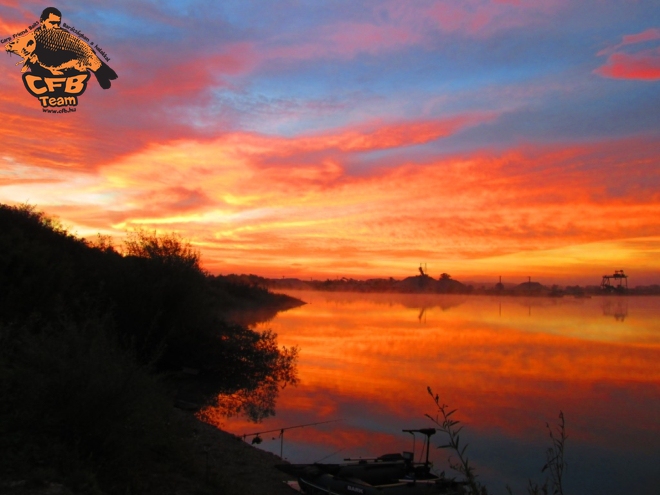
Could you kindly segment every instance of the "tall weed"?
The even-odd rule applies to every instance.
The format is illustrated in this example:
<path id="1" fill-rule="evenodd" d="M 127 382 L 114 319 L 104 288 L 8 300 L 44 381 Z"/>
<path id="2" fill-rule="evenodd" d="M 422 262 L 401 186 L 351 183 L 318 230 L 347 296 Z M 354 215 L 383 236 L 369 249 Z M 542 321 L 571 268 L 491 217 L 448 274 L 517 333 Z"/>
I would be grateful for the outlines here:
<path id="1" fill-rule="evenodd" d="M 435 423 L 440 431 L 446 435 L 447 443 L 437 447 L 452 451 L 456 456 L 456 461 L 449 457 L 449 466 L 465 477 L 465 495 L 488 495 L 488 489 L 478 481 L 474 466 L 470 463 L 467 453 L 468 443 L 462 444 L 460 436 L 463 426 L 454 416 L 458 409 L 451 409 L 439 399 L 439 395 L 433 393 L 431 388 L 427 386 L 427 391 L 431 397 L 436 407 L 435 415 L 427 414 L 425 416 Z M 529 495 L 563 495 L 563 477 L 566 466 L 564 455 L 566 436 L 564 414 L 560 410 L 559 417 L 559 423 L 554 433 L 549 424 L 546 424 L 552 444 L 546 451 L 546 462 L 540 472 L 548 472 L 549 477 L 540 485 L 530 480 L 527 489 Z M 508 494 L 512 494 L 511 488 L 507 486 Z"/>

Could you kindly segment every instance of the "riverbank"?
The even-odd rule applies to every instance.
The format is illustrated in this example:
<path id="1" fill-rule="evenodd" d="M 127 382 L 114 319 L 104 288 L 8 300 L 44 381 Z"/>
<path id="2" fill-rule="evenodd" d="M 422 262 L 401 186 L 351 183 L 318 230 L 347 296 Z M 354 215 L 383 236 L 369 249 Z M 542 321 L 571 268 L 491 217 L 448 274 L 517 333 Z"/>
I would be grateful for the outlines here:
<path id="1" fill-rule="evenodd" d="M 291 495 L 295 492 L 283 483 L 291 478 L 274 467 L 284 462 L 278 456 L 254 447 L 240 438 L 197 419 L 192 413 L 176 411 L 175 416 L 183 427 L 182 431 L 187 432 L 189 441 L 193 442 L 193 450 L 196 456 L 196 467 L 198 472 L 222 489 L 222 493 L 229 495 L 240 494 L 261 495 Z M 177 486 L 176 494 L 189 495 L 200 493 L 200 487 Z"/>
<path id="2" fill-rule="evenodd" d="M 163 465 L 159 471 L 150 473 L 157 481 L 152 480 L 149 493 L 158 493 L 162 495 L 216 495 L 220 493 L 227 495 L 291 495 L 295 492 L 284 483 L 291 478 L 274 467 L 283 462 L 278 456 L 254 447 L 232 434 L 200 421 L 191 413 L 174 409 L 172 419 L 177 429 L 184 438 L 179 439 L 189 445 L 192 458 L 187 459 L 186 465 L 177 466 Z M 42 483 L 23 480 L 0 480 L 0 494 L 15 495 L 72 495 L 76 493 L 61 484 L 46 480 Z"/>

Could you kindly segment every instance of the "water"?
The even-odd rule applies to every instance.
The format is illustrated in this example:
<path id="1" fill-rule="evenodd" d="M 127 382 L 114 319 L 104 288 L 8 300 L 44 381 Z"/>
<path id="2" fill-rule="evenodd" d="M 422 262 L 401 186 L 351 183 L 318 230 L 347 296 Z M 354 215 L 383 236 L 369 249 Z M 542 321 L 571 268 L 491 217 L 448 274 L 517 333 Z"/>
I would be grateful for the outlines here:
<path id="1" fill-rule="evenodd" d="M 278 332 L 280 345 L 299 347 L 299 384 L 280 391 L 275 415 L 256 425 L 243 417 L 215 417 L 219 427 L 241 435 L 330 420 L 341 421 L 284 431 L 283 441 L 278 431 L 260 435 L 262 449 L 281 454 L 291 462 L 336 462 L 346 457 L 364 457 L 413 449 L 413 436 L 400 430 L 433 426 L 425 414 L 437 413 L 426 386 L 441 396 L 441 401 L 458 410 L 455 416 L 465 425 L 462 440 L 469 443 L 468 453 L 480 479 L 492 493 L 504 493 L 507 483 L 517 493 L 526 493 L 527 480 L 543 481 L 541 470 L 550 441 L 546 426 L 556 427 L 560 410 L 565 414 L 567 430 L 565 488 L 566 494 L 655 494 L 660 483 L 660 348 L 660 297 L 526 298 L 509 297 L 288 292 L 309 304 L 283 313 L 257 328 Z M 431 456 L 437 471 L 451 472 L 447 465 L 448 452 L 433 447 L 446 442 L 439 434 L 432 438 Z M 420 455 L 422 438 L 416 436 L 416 456 Z"/>

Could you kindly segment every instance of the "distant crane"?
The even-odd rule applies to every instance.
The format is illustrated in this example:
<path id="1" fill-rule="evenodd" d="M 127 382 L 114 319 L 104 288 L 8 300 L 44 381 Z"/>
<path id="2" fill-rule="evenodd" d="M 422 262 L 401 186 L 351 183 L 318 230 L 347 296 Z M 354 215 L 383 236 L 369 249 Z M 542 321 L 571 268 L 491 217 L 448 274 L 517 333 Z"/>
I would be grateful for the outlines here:
<path id="1" fill-rule="evenodd" d="M 615 270 L 614 275 L 604 275 L 602 279 L 601 286 L 604 291 L 611 292 L 625 292 L 628 288 L 627 274 L 626 276 L 623 269 L 621 270 Z"/>

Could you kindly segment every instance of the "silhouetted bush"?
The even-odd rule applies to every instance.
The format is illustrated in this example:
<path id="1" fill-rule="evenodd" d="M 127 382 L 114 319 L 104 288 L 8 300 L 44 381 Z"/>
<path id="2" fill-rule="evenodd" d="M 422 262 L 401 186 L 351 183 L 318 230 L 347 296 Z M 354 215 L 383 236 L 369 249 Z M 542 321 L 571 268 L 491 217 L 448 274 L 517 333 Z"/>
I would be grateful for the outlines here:
<path id="1" fill-rule="evenodd" d="M 290 307 L 296 302 L 286 296 L 272 294 L 259 285 L 206 274 L 200 267 L 199 253 L 175 234 L 158 235 L 144 230 L 129 233 L 122 256 L 104 237 L 93 243 L 76 238 L 34 208 L 0 205 L 0 285 L 4 289 L 0 295 L 0 322 L 24 321 L 29 318 L 46 324 L 64 315 L 73 322 L 85 322 L 90 315 L 104 314 L 123 349 L 130 349 L 140 365 L 155 365 L 159 371 L 175 371 L 184 368 L 198 369 L 208 395 L 204 400 L 211 401 L 217 392 L 245 382 L 246 378 L 278 373 L 277 366 L 293 364 L 291 359 L 279 359 L 274 335 L 259 333 L 226 321 L 232 312 L 269 306 L 273 308 Z"/>
<path id="2" fill-rule="evenodd" d="M 226 320 L 227 314 L 237 307 L 246 308 L 291 303 L 256 286 L 251 287 L 208 275 L 200 267 L 199 253 L 175 234 L 158 235 L 141 230 L 129 234 L 122 253 L 101 235 L 94 243 L 72 236 L 57 222 L 27 205 L 15 207 L 0 204 L 0 441 L 0 478 L 60 481 L 82 493 L 144 493 L 160 463 L 180 465 L 186 452 L 177 442 L 169 418 L 175 395 L 183 383 L 193 391 L 196 406 L 214 403 L 219 392 L 268 390 L 262 402 L 272 408 L 280 382 L 295 382 L 296 349 L 278 349 L 275 333 L 254 331 Z M 194 377 L 178 378 L 182 369 L 195 369 Z"/>

